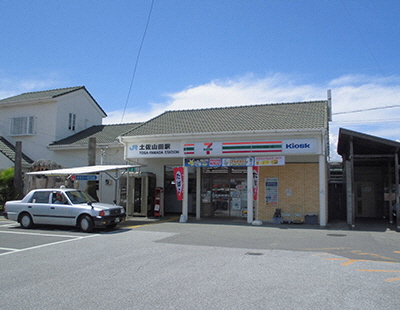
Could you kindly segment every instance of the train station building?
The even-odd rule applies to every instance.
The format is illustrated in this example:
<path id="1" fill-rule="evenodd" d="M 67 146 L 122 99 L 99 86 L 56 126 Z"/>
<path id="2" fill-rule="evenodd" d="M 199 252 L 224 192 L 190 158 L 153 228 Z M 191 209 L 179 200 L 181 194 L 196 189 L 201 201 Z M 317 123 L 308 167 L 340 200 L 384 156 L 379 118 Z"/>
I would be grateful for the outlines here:
<path id="1" fill-rule="evenodd" d="M 124 145 L 124 155 L 127 162 L 131 161 L 143 165 L 138 179 L 138 172 L 134 172 L 121 181 L 121 187 L 126 193 L 124 202 L 126 207 L 133 206 L 133 216 L 137 212 L 143 212 L 139 205 L 147 205 L 141 199 L 144 187 L 149 194 L 156 188 L 161 196 L 162 206 L 155 206 L 163 212 L 181 214 L 181 221 L 187 221 L 190 215 L 197 218 L 212 217 L 245 218 L 249 224 L 258 221 L 272 222 L 277 218 L 283 221 L 302 222 L 308 218 L 325 227 L 328 218 L 327 179 L 329 142 L 330 100 L 315 101 L 175 111 L 168 111 L 134 128 L 121 136 L 120 140 Z"/>

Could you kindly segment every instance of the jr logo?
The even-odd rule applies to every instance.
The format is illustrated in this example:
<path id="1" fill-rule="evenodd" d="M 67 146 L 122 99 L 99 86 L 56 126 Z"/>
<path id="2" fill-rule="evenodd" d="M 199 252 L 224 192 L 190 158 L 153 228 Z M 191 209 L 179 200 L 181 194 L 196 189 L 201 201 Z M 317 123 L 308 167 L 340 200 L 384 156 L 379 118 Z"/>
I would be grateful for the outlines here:
<path id="1" fill-rule="evenodd" d="M 134 151 L 134 150 L 137 151 L 138 149 L 138 145 L 133 145 L 129 147 L 129 150 Z"/>

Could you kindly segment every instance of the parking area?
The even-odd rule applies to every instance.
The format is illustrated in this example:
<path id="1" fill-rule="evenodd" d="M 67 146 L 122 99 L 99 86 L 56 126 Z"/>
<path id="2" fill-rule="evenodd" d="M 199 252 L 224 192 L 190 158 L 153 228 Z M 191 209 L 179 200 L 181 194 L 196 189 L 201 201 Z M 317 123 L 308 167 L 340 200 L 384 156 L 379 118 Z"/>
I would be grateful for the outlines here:
<path id="1" fill-rule="evenodd" d="M 132 219 L 113 230 L 100 230 L 93 233 L 82 233 L 73 228 L 43 226 L 32 229 L 23 229 L 15 222 L 0 220 L 0 261 L 2 265 L 3 297 L 2 305 L 4 309 L 71 309 L 75 308 L 102 309 L 117 307 L 121 309 L 242 309 L 321 309 L 321 302 L 327 303 L 325 309 L 393 309 L 398 306 L 396 300 L 400 283 L 400 246 L 397 231 L 359 231 L 320 229 L 316 227 L 275 225 L 253 226 L 241 223 L 206 221 L 179 223 L 177 219 L 171 218 L 162 220 Z M 98 299 L 98 292 L 107 291 L 108 299 Z"/>
<path id="2" fill-rule="evenodd" d="M 0 256 L 6 255 L 17 252 L 25 251 L 57 244 L 96 236 L 96 234 L 88 235 L 90 234 L 84 234 L 70 228 L 42 227 L 38 229 L 28 230 L 20 228 L 19 224 L 12 221 L 0 220 Z"/>
<path id="3" fill-rule="evenodd" d="M 75 227 L 44 225 L 37 226 L 33 229 L 22 229 L 18 223 L 0 217 L 0 256 L 6 255 L 18 252 L 31 250 L 63 243 L 76 241 L 87 238 L 92 238 L 104 234 L 111 234 L 122 233 L 134 228 L 143 226 L 159 222 L 165 222 L 158 219 L 137 218 L 135 219 L 131 218 L 129 221 L 122 223 L 114 229 L 97 229 L 92 233 L 85 233 L 81 232 Z M 175 220 L 178 218 L 174 217 L 164 221 L 168 221 Z"/>

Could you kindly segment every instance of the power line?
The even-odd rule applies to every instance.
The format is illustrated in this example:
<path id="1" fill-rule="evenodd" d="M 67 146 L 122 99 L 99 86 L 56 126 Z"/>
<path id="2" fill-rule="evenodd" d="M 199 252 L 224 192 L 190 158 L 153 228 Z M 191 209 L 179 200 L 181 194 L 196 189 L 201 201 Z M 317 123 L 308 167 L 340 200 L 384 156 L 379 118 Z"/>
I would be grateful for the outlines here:
<path id="1" fill-rule="evenodd" d="M 131 92 L 133 84 L 136 74 L 138 64 L 141 52 L 144 42 L 147 32 L 151 16 L 154 4 L 154 0 L 152 0 L 151 6 L 149 12 L 145 28 L 142 38 L 141 42 L 136 59 L 136 60 L 130 85 L 127 97 L 122 115 L 121 120 L 121 124 L 123 121 L 123 120 L 127 107 Z"/>
<path id="2" fill-rule="evenodd" d="M 367 41 L 363 35 L 349 11 L 346 5 L 344 0 L 341 0 L 341 2 L 345 10 L 354 26 L 361 38 L 363 42 L 370 54 L 377 66 L 381 72 L 381 73 L 385 79 L 388 79 L 387 75 L 385 73 L 379 63 L 377 59 L 373 53 Z M 398 102 L 400 102 L 400 99 L 393 87 L 390 84 L 389 86 Z"/>
<path id="3" fill-rule="evenodd" d="M 342 112 L 333 113 L 333 115 L 338 115 L 354 113 L 365 112 L 369 111 L 385 109 L 394 108 L 399 108 L 400 106 L 400 105 L 393 105 L 389 106 L 379 107 L 363 109 L 350 111 Z"/>

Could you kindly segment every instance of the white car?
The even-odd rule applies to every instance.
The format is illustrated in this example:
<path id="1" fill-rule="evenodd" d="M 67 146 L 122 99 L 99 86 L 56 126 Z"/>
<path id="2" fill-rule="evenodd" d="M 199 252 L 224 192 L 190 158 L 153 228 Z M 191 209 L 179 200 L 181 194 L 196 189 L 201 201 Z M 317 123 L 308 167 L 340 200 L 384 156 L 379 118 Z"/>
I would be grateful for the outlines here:
<path id="1" fill-rule="evenodd" d="M 96 227 L 101 227 L 114 228 L 119 223 L 125 220 L 126 216 L 124 208 L 121 206 L 101 203 L 97 202 L 90 196 L 86 192 L 74 189 L 62 188 L 58 189 L 38 189 L 30 191 L 22 200 L 16 201 L 8 201 L 4 206 L 4 212 L 3 214 L 5 218 L 19 222 L 22 228 L 31 228 L 36 224 L 45 224 L 71 226 L 75 226 L 84 232 L 91 232 Z"/>

